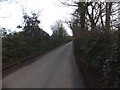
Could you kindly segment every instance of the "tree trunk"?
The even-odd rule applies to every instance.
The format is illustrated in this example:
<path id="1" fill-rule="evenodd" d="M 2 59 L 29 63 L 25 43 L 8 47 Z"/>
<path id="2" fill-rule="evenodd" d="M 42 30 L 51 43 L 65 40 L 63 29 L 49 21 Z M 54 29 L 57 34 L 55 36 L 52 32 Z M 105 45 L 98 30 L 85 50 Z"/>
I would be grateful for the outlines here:
<path id="1" fill-rule="evenodd" d="M 106 19 L 105 24 L 107 33 L 109 30 L 110 32 L 111 27 L 110 29 L 110 18 L 112 5 L 112 2 L 106 2 Z"/>
<path id="2" fill-rule="evenodd" d="M 85 12 L 86 14 L 85 2 L 79 2 L 78 7 L 79 5 L 79 11 L 80 17 L 81 29 L 81 30 L 85 30 Z"/>

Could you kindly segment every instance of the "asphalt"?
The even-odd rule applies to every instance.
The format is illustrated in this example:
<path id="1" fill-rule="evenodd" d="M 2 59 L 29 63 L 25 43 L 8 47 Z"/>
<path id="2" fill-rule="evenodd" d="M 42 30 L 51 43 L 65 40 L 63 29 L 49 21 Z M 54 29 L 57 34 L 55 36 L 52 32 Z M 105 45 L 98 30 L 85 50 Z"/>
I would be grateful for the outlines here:
<path id="1" fill-rule="evenodd" d="M 70 42 L 48 53 L 37 60 L 29 65 L 26 66 L 9 75 L 4 78 L 3 77 L 2 86 L 4 88 L 84 88 L 83 80 L 77 66 L 74 55 L 73 50 L 73 44 L 74 43 Z"/>

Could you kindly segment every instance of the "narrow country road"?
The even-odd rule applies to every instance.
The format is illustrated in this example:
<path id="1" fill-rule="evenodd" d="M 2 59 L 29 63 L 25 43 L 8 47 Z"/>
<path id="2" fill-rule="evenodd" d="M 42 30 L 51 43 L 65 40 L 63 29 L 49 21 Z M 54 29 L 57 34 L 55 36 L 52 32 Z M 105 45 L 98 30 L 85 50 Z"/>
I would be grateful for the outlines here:
<path id="1" fill-rule="evenodd" d="M 84 88 L 82 77 L 80 77 L 80 76 L 77 65 L 76 64 L 73 52 L 72 44 L 73 46 L 72 42 L 70 42 L 54 50 L 40 58 L 36 61 L 29 65 L 24 67 L 13 73 L 9 75 L 3 79 L 3 88 Z"/>

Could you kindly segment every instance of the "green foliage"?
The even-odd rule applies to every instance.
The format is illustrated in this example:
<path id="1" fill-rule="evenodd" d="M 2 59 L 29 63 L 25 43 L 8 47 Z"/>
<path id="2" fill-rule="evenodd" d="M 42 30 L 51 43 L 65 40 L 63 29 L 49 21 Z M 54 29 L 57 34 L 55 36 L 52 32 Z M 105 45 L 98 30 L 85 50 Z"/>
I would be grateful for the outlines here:
<path id="1" fill-rule="evenodd" d="M 24 15 L 24 22 L 23 31 L 19 32 L 10 33 L 4 36 L 2 41 L 4 42 L 2 44 L 3 48 L 2 46 L 3 54 L 2 52 L 3 56 L 2 58 L 3 60 L 3 68 L 5 68 L 9 66 L 10 65 L 17 64 L 15 63 L 20 63 L 21 61 L 28 60 L 28 59 L 37 55 L 39 55 L 44 54 L 44 53 L 49 51 L 49 50 L 53 49 L 58 46 L 67 42 L 70 40 L 69 36 L 67 35 L 66 34 L 63 27 L 58 27 L 58 28 L 55 32 L 54 31 L 52 36 L 50 36 L 44 31 L 40 28 L 39 28 L 38 24 L 40 23 L 36 14 L 32 14 L 32 17 L 27 15 Z M 17 27 L 19 28 L 20 27 L 21 29 L 21 26 Z M 55 33 L 56 32 L 58 33 Z"/>
<path id="2" fill-rule="evenodd" d="M 99 80 L 104 82 L 100 86 L 104 85 L 107 87 L 120 87 L 120 36 L 119 25 L 115 24 L 111 24 L 111 22 L 114 22 L 114 19 L 110 18 L 115 16 L 112 14 L 120 10 L 116 10 L 115 9 L 114 6 L 113 2 L 108 3 L 104 2 L 82 2 L 78 1 L 77 3 L 73 3 L 76 5 L 76 8 L 73 14 L 73 20 L 69 21 L 71 30 L 72 28 L 73 34 L 74 46 L 74 50 L 78 60 L 77 61 L 80 68 L 81 68 L 82 64 L 84 65 L 83 70 L 84 71 L 90 71 L 90 73 L 94 73 L 93 76 L 96 75 L 100 76 L 101 80 Z M 119 20 L 115 20 L 117 22 L 119 23 Z M 115 10 L 115 11 L 115 12 L 112 12 L 112 10 Z M 114 27 L 114 31 L 113 29 Z"/>
<path id="3" fill-rule="evenodd" d="M 84 41 L 81 41 L 79 38 L 79 42 L 74 41 L 75 43 L 76 48 L 76 52 L 78 52 L 80 56 L 83 56 L 84 57 L 86 61 L 85 61 L 88 67 L 88 69 L 93 71 L 97 73 L 100 73 L 102 76 L 102 80 L 104 81 L 108 81 L 108 86 L 113 87 L 119 87 L 120 85 L 120 55 L 119 57 L 120 53 L 120 42 L 119 44 L 120 38 L 120 32 L 118 31 L 116 35 L 116 32 L 113 32 L 113 34 L 107 33 L 99 33 L 91 35 Z"/>
<path id="4" fill-rule="evenodd" d="M 3 50 L 3 67 L 6 64 L 11 64 L 9 63 L 13 64 L 13 62 L 19 62 L 19 60 L 25 59 L 25 58 L 36 55 L 42 53 L 46 52 L 46 50 L 49 50 L 49 47 L 47 46 L 50 42 L 49 38 L 51 37 L 47 36 L 44 35 L 46 35 L 45 31 L 42 35 L 43 30 L 42 32 L 42 29 L 40 33 L 39 31 L 38 36 L 39 37 L 34 38 L 30 37 L 27 35 L 26 35 L 24 31 L 22 32 L 17 33 L 9 34 L 5 37 L 3 39 L 3 48 L 2 46 Z"/>

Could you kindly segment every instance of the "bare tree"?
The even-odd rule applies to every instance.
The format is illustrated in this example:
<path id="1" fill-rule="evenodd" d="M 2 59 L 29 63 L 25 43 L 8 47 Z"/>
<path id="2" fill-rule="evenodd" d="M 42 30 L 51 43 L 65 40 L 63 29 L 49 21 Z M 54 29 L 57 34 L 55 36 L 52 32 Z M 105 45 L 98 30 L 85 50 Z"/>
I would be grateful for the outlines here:
<path id="1" fill-rule="evenodd" d="M 106 31 L 109 31 L 111 29 L 110 26 L 110 19 L 112 6 L 112 2 L 106 2 L 106 20 L 105 21 Z"/>

